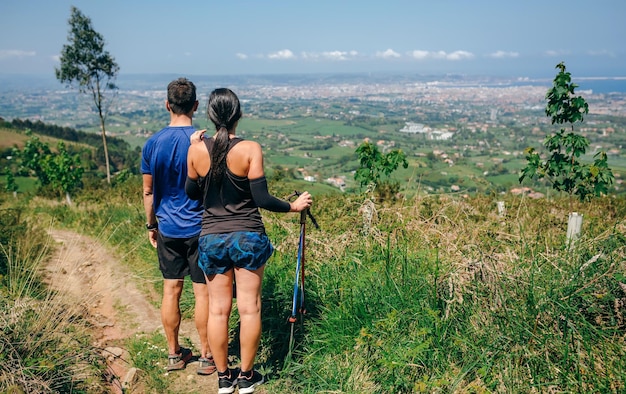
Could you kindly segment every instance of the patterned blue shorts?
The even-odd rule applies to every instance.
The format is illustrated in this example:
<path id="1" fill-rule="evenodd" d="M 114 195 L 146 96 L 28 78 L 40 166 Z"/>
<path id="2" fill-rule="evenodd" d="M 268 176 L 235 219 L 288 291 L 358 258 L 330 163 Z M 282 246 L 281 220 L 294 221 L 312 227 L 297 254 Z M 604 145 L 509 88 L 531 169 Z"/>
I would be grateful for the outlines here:
<path id="1" fill-rule="evenodd" d="M 274 248 L 266 234 L 254 232 L 230 232 L 232 233 L 210 234 L 199 237 L 199 258 L 198 263 L 200 267 L 207 276 L 218 274 L 222 274 L 235 267 L 253 271 L 262 267 L 272 255 Z"/>

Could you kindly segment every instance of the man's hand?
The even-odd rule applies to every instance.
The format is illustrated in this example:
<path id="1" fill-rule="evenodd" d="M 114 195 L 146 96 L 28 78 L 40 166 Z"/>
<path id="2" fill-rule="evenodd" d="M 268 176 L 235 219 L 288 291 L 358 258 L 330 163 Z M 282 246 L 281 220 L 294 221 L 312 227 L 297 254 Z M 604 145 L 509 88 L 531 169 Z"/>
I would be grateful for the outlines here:
<path id="1" fill-rule="evenodd" d="M 201 142 L 204 137 L 204 133 L 206 132 L 206 129 L 202 129 L 204 130 L 196 130 L 190 137 L 190 143 L 193 144 L 199 142 Z"/>
<path id="2" fill-rule="evenodd" d="M 155 248 L 157 247 L 157 234 L 158 230 L 156 229 L 154 230 L 152 230 L 148 231 L 148 234 L 149 240 L 152 246 Z"/>

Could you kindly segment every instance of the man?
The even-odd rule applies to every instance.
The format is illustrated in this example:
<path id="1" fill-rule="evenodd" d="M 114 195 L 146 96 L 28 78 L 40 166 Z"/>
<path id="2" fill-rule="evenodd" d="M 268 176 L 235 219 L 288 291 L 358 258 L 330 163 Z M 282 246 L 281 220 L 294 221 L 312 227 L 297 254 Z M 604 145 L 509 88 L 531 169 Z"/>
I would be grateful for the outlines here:
<path id="1" fill-rule="evenodd" d="M 161 317 L 168 344 L 168 371 L 184 369 L 192 357 L 192 351 L 179 345 L 179 332 L 181 320 L 180 302 L 185 276 L 189 275 L 192 281 L 195 298 L 195 323 L 200 337 L 201 353 L 197 374 L 207 375 L 216 371 L 209 347 L 207 332 L 208 308 L 208 292 L 204 274 L 198 266 L 198 239 L 201 228 L 202 208 L 201 203 L 189 199 L 185 192 L 185 182 L 187 174 L 187 154 L 192 134 L 200 135 L 200 131 L 196 132 L 192 124 L 193 115 L 198 106 L 195 84 L 185 78 L 180 78 L 169 83 L 167 90 L 166 108 L 170 114 L 170 123 L 146 142 L 142 150 L 141 171 L 143 175 L 143 198 L 149 242 L 157 249 L 160 270 L 164 278 Z"/>

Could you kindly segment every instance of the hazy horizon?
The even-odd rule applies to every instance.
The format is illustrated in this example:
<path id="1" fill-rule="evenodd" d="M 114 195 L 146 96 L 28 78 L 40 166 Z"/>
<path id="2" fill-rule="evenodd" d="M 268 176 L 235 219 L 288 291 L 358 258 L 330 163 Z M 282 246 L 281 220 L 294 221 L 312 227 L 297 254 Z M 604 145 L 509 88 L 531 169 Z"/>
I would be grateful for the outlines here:
<path id="1" fill-rule="evenodd" d="M 303 73 L 216 75 L 188 75 L 176 73 L 119 73 L 116 83 L 121 90 L 148 89 L 164 89 L 168 82 L 179 77 L 186 77 L 195 82 L 200 90 L 208 87 L 242 85 L 278 85 L 301 86 L 311 84 L 344 84 L 373 83 L 386 84 L 390 83 L 435 82 L 465 84 L 477 84 L 494 87 L 519 84 L 538 85 L 550 85 L 558 70 L 553 70 L 551 75 L 533 78 L 528 77 L 491 75 L 429 74 L 391 72 L 361 73 L 353 72 Z M 0 92 L 7 92 L 27 89 L 32 91 L 43 90 L 64 90 L 68 88 L 56 79 L 54 73 L 26 74 L 13 74 L 0 72 Z M 611 92 L 626 93 L 626 76 L 592 76 L 572 75 L 573 82 L 579 84 L 579 89 L 591 90 L 595 93 L 606 93 Z"/>
<path id="2" fill-rule="evenodd" d="M 67 42 L 71 6 L 75 6 L 92 21 L 93 28 L 102 35 L 106 43 L 105 47 L 119 64 L 121 74 L 176 74 L 192 76 L 271 75 L 321 73 L 413 73 L 425 75 L 453 74 L 506 76 L 525 78 L 548 78 L 554 75 L 554 65 L 564 61 L 571 73 L 578 77 L 624 76 L 626 68 L 626 25 L 622 20 L 626 12 L 626 2 L 618 0 L 551 2 L 532 0 L 521 2 L 466 1 L 424 2 L 409 0 L 394 0 L 375 2 L 321 0 L 309 3 L 274 0 L 266 1 L 210 2 L 191 0 L 179 6 L 163 0 L 112 0 L 105 2 L 86 0 L 25 0 L 18 2 L 0 2 L 0 73 L 23 74 L 53 74 L 62 48 Z"/>

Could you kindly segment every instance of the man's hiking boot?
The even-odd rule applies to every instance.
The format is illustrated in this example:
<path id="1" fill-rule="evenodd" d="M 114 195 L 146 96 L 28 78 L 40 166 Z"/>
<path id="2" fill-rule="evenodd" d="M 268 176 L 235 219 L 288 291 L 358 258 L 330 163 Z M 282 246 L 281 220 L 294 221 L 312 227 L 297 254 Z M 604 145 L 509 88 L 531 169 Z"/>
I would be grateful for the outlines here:
<path id="1" fill-rule="evenodd" d="M 227 369 L 223 374 L 218 371 L 218 394 L 230 394 L 234 392 L 237 384 L 237 377 L 239 374 L 239 369 Z"/>
<path id="2" fill-rule="evenodd" d="M 184 369 L 186 365 L 192 358 L 192 353 L 190 349 L 180 346 L 178 354 L 168 356 L 168 365 L 166 368 L 167 371 L 172 371 Z"/>
<path id="3" fill-rule="evenodd" d="M 256 387 L 264 383 L 264 376 L 255 370 L 253 370 L 246 373 L 240 373 L 237 379 L 237 383 L 239 390 L 239 394 L 250 394 L 255 392 Z"/>
<path id="4" fill-rule="evenodd" d="M 199 365 L 197 370 L 197 374 L 200 375 L 210 375 L 216 371 L 216 367 L 212 356 L 207 358 L 202 357 L 198 359 Z"/>

